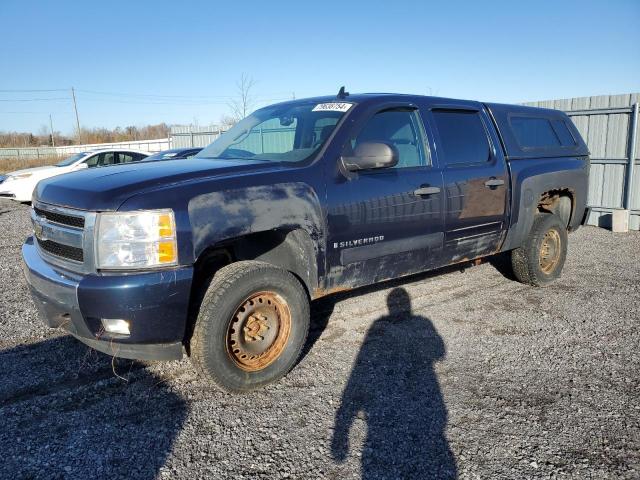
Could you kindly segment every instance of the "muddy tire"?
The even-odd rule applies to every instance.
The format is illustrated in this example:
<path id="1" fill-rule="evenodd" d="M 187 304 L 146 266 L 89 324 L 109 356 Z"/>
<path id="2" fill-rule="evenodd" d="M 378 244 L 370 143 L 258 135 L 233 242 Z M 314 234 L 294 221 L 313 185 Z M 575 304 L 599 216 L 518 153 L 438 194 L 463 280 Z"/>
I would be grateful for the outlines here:
<path id="1" fill-rule="evenodd" d="M 536 286 L 544 286 L 549 284 L 560 277 L 566 259 L 568 240 L 566 227 L 558 216 L 548 213 L 541 213 L 536 216 L 530 232 L 523 245 L 511 252 L 511 263 L 514 274 L 517 280 L 523 283 Z"/>
<path id="2" fill-rule="evenodd" d="M 307 337 L 309 325 L 309 300 L 306 292 L 299 280 L 287 271 L 263 262 L 251 261 L 241 261 L 225 266 L 215 274 L 206 292 L 199 311 L 190 344 L 190 352 L 192 363 L 200 374 L 211 379 L 225 390 L 233 392 L 243 392 L 258 388 L 281 378 L 293 367 L 301 352 Z"/>

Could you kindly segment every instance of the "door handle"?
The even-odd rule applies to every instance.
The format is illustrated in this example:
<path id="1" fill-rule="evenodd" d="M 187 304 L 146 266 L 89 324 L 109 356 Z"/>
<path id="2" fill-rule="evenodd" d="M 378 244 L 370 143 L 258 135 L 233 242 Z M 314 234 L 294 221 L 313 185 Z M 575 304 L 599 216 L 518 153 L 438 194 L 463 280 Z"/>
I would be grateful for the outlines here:
<path id="1" fill-rule="evenodd" d="M 439 187 L 435 187 L 425 186 L 426 187 L 421 187 L 415 190 L 414 191 L 413 193 L 418 196 L 423 196 L 436 194 L 441 192 L 441 190 Z"/>
<path id="2" fill-rule="evenodd" d="M 500 179 L 492 178 L 484 182 L 485 187 L 493 188 L 504 185 L 504 180 Z"/>

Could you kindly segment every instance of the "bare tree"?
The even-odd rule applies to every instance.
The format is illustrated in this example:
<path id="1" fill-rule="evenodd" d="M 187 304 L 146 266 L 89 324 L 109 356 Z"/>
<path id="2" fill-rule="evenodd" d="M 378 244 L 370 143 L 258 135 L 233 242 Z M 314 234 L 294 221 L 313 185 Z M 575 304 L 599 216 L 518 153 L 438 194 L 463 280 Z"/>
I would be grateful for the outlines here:
<path id="1" fill-rule="evenodd" d="M 238 97 L 229 103 L 229 107 L 231 110 L 231 116 L 236 123 L 244 118 L 252 112 L 255 101 L 252 92 L 255 82 L 252 77 L 250 77 L 243 73 L 240 79 L 236 83 L 236 88 Z"/>
<path id="2" fill-rule="evenodd" d="M 237 122 L 237 120 L 233 117 L 229 115 L 222 115 L 220 118 L 219 123 L 220 127 L 224 130 L 226 130 L 234 126 Z"/>

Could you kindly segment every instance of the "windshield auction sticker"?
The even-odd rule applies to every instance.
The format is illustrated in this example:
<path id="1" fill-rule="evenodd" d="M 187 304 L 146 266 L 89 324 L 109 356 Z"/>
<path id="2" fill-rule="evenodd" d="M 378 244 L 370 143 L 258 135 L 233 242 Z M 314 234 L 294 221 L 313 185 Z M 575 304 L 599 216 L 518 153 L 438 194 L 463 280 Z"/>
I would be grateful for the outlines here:
<path id="1" fill-rule="evenodd" d="M 335 102 L 331 103 L 325 103 L 317 104 L 311 111 L 330 111 L 347 112 L 351 108 L 353 104 L 349 103 L 339 102 Z"/>

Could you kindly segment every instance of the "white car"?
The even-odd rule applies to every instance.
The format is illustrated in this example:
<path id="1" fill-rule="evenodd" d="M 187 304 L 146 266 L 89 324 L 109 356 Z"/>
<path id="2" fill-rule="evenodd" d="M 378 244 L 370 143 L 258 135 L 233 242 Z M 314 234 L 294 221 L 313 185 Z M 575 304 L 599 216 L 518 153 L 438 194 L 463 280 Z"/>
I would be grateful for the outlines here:
<path id="1" fill-rule="evenodd" d="M 37 183 L 41 180 L 55 176 L 87 168 L 101 167 L 128 163 L 142 160 L 151 154 L 150 153 L 126 149 L 100 149 L 75 154 L 69 157 L 55 165 L 25 169 L 9 173 L 4 180 L 0 179 L 0 197 L 9 198 L 21 202 L 30 202 Z"/>

